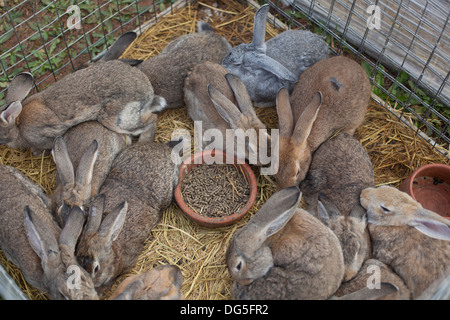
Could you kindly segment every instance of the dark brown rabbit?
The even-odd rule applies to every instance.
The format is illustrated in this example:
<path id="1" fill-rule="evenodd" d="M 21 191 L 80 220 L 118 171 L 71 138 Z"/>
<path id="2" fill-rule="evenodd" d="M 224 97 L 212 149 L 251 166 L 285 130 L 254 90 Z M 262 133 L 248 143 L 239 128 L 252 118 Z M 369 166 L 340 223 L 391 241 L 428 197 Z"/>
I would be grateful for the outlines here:
<path id="1" fill-rule="evenodd" d="M 95 286 L 102 292 L 111 286 L 113 281 L 120 275 L 130 270 L 134 265 L 152 228 L 159 222 L 163 211 L 172 201 L 174 190 L 178 180 L 178 173 L 179 163 L 172 161 L 172 148 L 173 142 L 167 144 L 149 143 L 137 143 L 125 149 L 117 156 L 107 177 L 99 192 L 100 195 L 93 200 L 86 225 L 79 243 L 76 254 L 81 264 L 93 278 Z"/>
<path id="2" fill-rule="evenodd" d="M 0 246 L 8 260 L 17 266 L 21 271 L 26 281 L 32 286 L 48 294 L 51 299 L 98 299 L 92 279 L 78 264 L 74 254 L 75 246 L 82 229 L 84 221 L 84 212 L 78 207 L 73 208 L 71 212 L 65 227 L 61 230 L 50 212 L 50 201 L 39 186 L 35 184 L 13 167 L 0 164 L 0 201 L 1 205 L 0 224 Z"/>

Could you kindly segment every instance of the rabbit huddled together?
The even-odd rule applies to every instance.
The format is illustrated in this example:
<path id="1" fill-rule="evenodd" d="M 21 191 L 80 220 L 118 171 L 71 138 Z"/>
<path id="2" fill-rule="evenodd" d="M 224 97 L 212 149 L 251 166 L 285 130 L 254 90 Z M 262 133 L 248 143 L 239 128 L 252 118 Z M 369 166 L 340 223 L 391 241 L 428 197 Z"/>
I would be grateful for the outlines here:
<path id="1" fill-rule="evenodd" d="M 391 186 L 376 187 L 372 163 L 365 149 L 353 135 L 364 119 L 372 88 L 365 72 L 357 62 L 344 56 L 331 57 L 327 43 L 319 36 L 305 30 L 288 30 L 265 42 L 266 23 L 270 5 L 264 5 L 256 12 L 252 43 L 232 46 L 206 23 L 200 22 L 196 33 L 185 35 L 171 41 L 160 54 L 145 61 L 119 58 L 137 36 L 131 32 L 123 34 L 100 60 L 70 74 L 43 91 L 28 96 L 33 87 L 33 75 L 21 72 L 11 81 L 0 117 L 0 142 L 12 148 L 30 148 L 35 155 L 50 149 L 57 170 L 56 185 L 51 196 L 13 167 L 0 164 L 0 246 L 7 258 L 21 270 L 26 281 L 53 299 L 100 299 L 111 288 L 116 280 L 134 267 L 149 235 L 173 200 L 174 189 L 178 183 L 180 162 L 173 162 L 173 152 L 182 140 L 159 143 L 154 141 L 159 111 L 185 106 L 191 120 L 202 122 L 201 138 L 207 129 L 218 129 L 227 139 L 227 132 L 254 130 L 260 133 L 257 140 L 245 140 L 245 158 L 258 157 L 258 153 L 270 154 L 271 139 L 253 107 L 275 107 L 278 117 L 279 140 L 277 146 L 275 182 L 279 188 L 231 238 L 225 255 L 226 265 L 233 280 L 232 299 L 420 299 L 449 288 L 450 222 L 423 207 L 408 195 Z M 138 275 L 131 275 L 119 285 L 108 299 L 183 299 L 181 270 L 175 265 L 162 265 Z M 371 275 L 368 269 L 378 271 L 375 289 L 368 288 Z M 299 207 L 303 197 L 306 207 Z"/>

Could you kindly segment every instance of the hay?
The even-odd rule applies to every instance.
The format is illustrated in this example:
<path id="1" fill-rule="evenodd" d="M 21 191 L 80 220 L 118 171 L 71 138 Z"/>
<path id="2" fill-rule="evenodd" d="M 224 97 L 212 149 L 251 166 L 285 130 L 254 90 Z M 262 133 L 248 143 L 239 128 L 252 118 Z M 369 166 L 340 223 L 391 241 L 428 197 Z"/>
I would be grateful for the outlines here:
<path id="1" fill-rule="evenodd" d="M 258 183 L 258 194 L 254 205 L 247 216 L 235 225 L 218 229 L 209 229 L 200 227 L 186 218 L 176 204 L 172 203 L 163 214 L 162 220 L 152 231 L 139 258 L 135 267 L 129 274 L 141 273 L 160 265 L 168 263 L 178 265 L 182 272 L 184 279 L 182 290 L 187 299 L 229 299 L 232 282 L 225 264 L 225 254 L 229 241 L 236 230 L 242 226 L 277 189 L 272 176 L 263 176 L 259 174 L 259 168 L 253 167 Z M 442 163 L 449 164 L 449 160 L 435 150 L 431 146 L 398 120 L 394 115 L 372 99 L 365 120 L 355 134 L 368 152 L 374 166 L 377 185 L 390 184 L 396 186 L 415 169 L 427 163 Z M 176 11 L 172 14 L 160 19 L 151 28 L 144 32 L 126 52 L 123 57 L 137 59 L 148 58 L 160 52 L 169 41 L 178 36 L 195 31 L 197 19 L 202 19 L 208 22 L 234 45 L 251 41 L 254 10 L 234 1 L 226 0 L 219 2 L 219 8 L 213 8 L 213 4 L 208 1 L 203 1 Z M 11 165 L 18 168 L 35 182 L 42 186 L 46 193 L 51 194 L 55 184 L 55 166 L 50 156 L 40 157 L 33 157 L 29 151 L 20 152 L 0 145 L 0 163 Z M 159 142 L 170 141 L 174 129 L 185 129 L 190 131 L 193 137 L 193 125 L 184 108 L 165 110 L 159 117 L 155 140 Z M 19 270 L 5 259 L 4 254 L 0 254 L 0 262 L 17 282 L 19 286 L 30 299 L 45 299 L 45 295 L 26 284 Z M 257 114 L 270 130 L 277 127 L 277 117 L 275 108 L 256 109 Z M 280 31 L 268 25 L 268 39 Z M 112 290 L 127 276 L 123 275 L 116 282 Z"/>

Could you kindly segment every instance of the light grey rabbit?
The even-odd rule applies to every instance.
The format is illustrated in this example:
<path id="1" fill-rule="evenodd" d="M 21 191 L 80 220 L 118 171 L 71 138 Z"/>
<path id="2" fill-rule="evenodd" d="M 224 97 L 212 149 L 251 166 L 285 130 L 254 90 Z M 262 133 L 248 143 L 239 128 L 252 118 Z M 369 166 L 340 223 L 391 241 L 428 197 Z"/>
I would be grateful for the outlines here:
<path id="1" fill-rule="evenodd" d="M 225 55 L 229 52 L 231 46 L 226 39 L 214 32 L 210 25 L 204 22 L 199 22 L 198 27 L 198 32 L 181 36 L 170 42 L 160 54 L 142 62 L 136 67 L 146 74 L 153 86 L 155 94 L 162 96 L 167 100 L 167 108 L 177 108 L 184 105 L 184 101 L 183 88 L 185 79 L 189 71 L 196 65 L 203 62 L 208 61 L 220 63 Z"/>
<path id="2" fill-rule="evenodd" d="M 102 292 L 110 287 L 115 279 L 132 268 L 141 252 L 145 241 L 153 228 L 159 221 L 163 211 L 172 201 L 174 189 L 178 182 L 179 166 L 180 162 L 172 162 L 172 152 L 175 141 L 168 144 L 148 142 L 146 143 L 137 143 L 123 150 L 115 159 L 109 173 L 96 198 L 92 201 L 86 225 L 77 248 L 76 254 L 81 264 L 93 278 L 95 286 Z"/>
<path id="3" fill-rule="evenodd" d="M 51 299 L 98 299 L 92 279 L 78 264 L 74 255 L 75 247 L 84 223 L 84 212 L 76 206 L 71 212 L 65 227 L 61 230 L 53 218 L 49 208 L 50 202 L 40 187 L 31 181 L 16 169 L 5 165 L 0 165 L 0 175 L 1 179 L 0 192 L 1 207 L 0 222 L 0 246 L 8 260 L 17 266 L 21 271 L 26 281 L 32 286 L 48 294 Z"/>
<path id="4" fill-rule="evenodd" d="M 251 99 L 257 107 L 269 107 L 275 104 L 276 95 L 279 89 L 283 87 L 288 87 L 299 79 L 293 71 L 288 69 L 279 62 L 272 58 L 266 55 L 266 46 L 265 39 L 267 14 L 270 7 L 266 4 L 260 7 L 256 13 L 254 20 L 253 39 L 250 44 L 243 43 L 233 48 L 223 59 L 222 65 L 242 80 L 246 86 Z"/>
<path id="5" fill-rule="evenodd" d="M 180 269 L 175 265 L 161 265 L 142 274 L 133 275 L 128 277 L 120 284 L 109 298 L 109 300 L 183 300 L 184 296 L 180 289 L 183 281 L 183 277 Z"/>
<path id="6" fill-rule="evenodd" d="M 319 146 L 339 131 L 353 135 L 357 127 L 362 124 L 368 107 L 371 91 L 370 82 L 365 72 L 357 62 L 344 56 L 338 56 L 319 61 L 302 73 L 290 97 L 287 89 L 280 89 L 277 98 L 277 112 L 279 120 L 279 169 L 276 175 L 276 181 L 280 188 L 297 185 L 305 178 L 310 166 L 312 155 Z"/>
<path id="7" fill-rule="evenodd" d="M 227 267 L 232 277 L 235 281 L 232 290 L 232 299 L 328 299 L 340 286 L 344 273 L 344 263 L 340 244 L 335 234 L 312 215 L 298 206 L 301 197 L 301 193 L 298 187 L 291 187 L 281 190 L 272 195 L 247 224 L 240 229 L 233 235 L 226 254 Z"/>
<path id="8" fill-rule="evenodd" d="M 63 134 L 71 127 L 83 122 L 95 120 L 101 123 L 109 129 L 118 133 L 137 135 L 144 133 L 155 125 L 156 117 L 155 113 L 162 110 L 166 105 L 165 99 L 154 94 L 152 85 L 146 76 L 138 69 L 118 60 L 100 61 L 87 68 L 71 73 L 44 90 L 26 98 L 33 86 L 33 76 L 29 73 L 20 73 L 11 82 L 8 89 L 5 104 L 0 115 L 0 143 L 5 144 L 12 148 L 25 147 L 30 148 L 36 155 L 44 150 L 51 149 L 54 138 Z"/>
<path id="9" fill-rule="evenodd" d="M 54 142 L 52 150 L 53 159 L 56 165 L 57 169 L 56 187 L 52 196 L 52 210 L 56 215 L 59 225 L 63 226 L 71 207 L 76 206 L 87 208 L 91 200 L 97 196 L 101 187 L 109 172 L 113 162 L 118 153 L 126 147 L 131 144 L 131 139 L 127 135 L 121 134 L 111 131 L 96 121 L 87 121 L 71 128 L 65 133 L 63 137 L 57 137 Z"/>
<path id="10" fill-rule="evenodd" d="M 322 37 L 307 30 L 287 30 L 266 41 L 266 55 L 272 58 L 280 63 L 294 74 L 298 78 L 309 67 L 319 61 L 330 57 L 330 50 L 328 45 Z M 295 83 L 290 83 L 288 88 L 291 93 Z"/>
<path id="11" fill-rule="evenodd" d="M 184 88 L 186 105 L 187 111 L 191 119 L 195 121 L 201 121 L 202 131 L 196 136 L 203 137 L 206 130 L 213 129 L 220 130 L 223 138 L 222 145 L 224 151 L 228 140 L 235 137 L 227 137 L 227 131 L 242 129 L 244 133 L 249 132 L 249 138 L 244 141 L 238 138 L 233 150 L 227 151 L 243 159 L 252 159 L 252 164 L 259 164 L 259 152 L 263 153 L 268 156 L 268 148 L 266 147 L 270 145 L 270 137 L 267 133 L 266 127 L 262 121 L 257 116 L 245 86 L 241 80 L 236 76 L 228 72 L 225 68 L 218 64 L 209 62 L 205 62 L 194 67 L 186 79 Z M 198 142 L 205 147 L 208 142 L 203 140 Z M 245 143 L 245 147 L 238 144 L 241 142 Z M 261 136 L 264 141 L 259 144 Z M 255 135 L 253 138 L 250 136 L 253 132 Z"/>
<path id="12" fill-rule="evenodd" d="M 358 271 L 364 261 L 370 257 L 371 250 L 370 239 L 367 227 L 367 221 L 365 209 L 361 205 L 359 200 L 362 189 L 375 186 L 374 172 L 370 158 L 364 148 L 357 139 L 347 133 L 343 132 L 326 141 L 314 152 L 309 170 L 305 178 L 299 185 L 306 203 L 306 210 L 313 214 L 334 231 L 341 242 L 346 269 L 344 281 L 350 280 Z M 318 205 L 319 199 L 326 208 L 325 214 L 319 214 Z"/>
<path id="13" fill-rule="evenodd" d="M 382 186 L 377 188 L 367 188 L 362 191 L 360 199 L 362 205 L 367 211 L 368 219 L 373 251 L 373 258 L 377 259 L 391 267 L 395 273 L 401 277 L 411 292 L 413 300 L 418 297 L 437 279 L 444 275 L 450 263 L 450 221 L 439 215 L 423 208 L 421 204 L 405 193 L 391 186 Z"/>
<path id="14" fill-rule="evenodd" d="M 387 265 L 375 259 L 367 259 L 364 263 L 356 276 L 349 281 L 343 282 L 339 288 L 335 293 L 333 298 L 339 300 L 407 300 L 411 299 L 411 295 L 410 291 L 402 279 Z M 390 288 L 384 288 L 382 284 L 388 284 L 392 285 L 394 289 Z"/>

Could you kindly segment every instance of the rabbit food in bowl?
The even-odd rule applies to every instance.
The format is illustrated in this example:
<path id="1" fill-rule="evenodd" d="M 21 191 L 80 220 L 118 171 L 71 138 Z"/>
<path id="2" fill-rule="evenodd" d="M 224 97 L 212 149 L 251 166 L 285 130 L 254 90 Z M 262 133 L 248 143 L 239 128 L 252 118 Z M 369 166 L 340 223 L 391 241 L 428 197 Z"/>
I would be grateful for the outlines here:
<path id="1" fill-rule="evenodd" d="M 175 198 L 179 206 L 188 217 L 199 225 L 206 227 L 220 227 L 227 226 L 237 221 L 243 217 L 252 206 L 256 198 L 256 179 L 252 170 L 246 163 L 238 164 L 235 157 L 230 158 L 234 160 L 234 164 L 225 164 L 226 154 L 217 150 L 208 150 L 194 155 L 183 162 L 180 168 L 179 182 L 175 190 Z M 204 156 L 210 156 L 219 157 L 217 163 L 210 164 L 206 164 L 204 160 Z"/>

